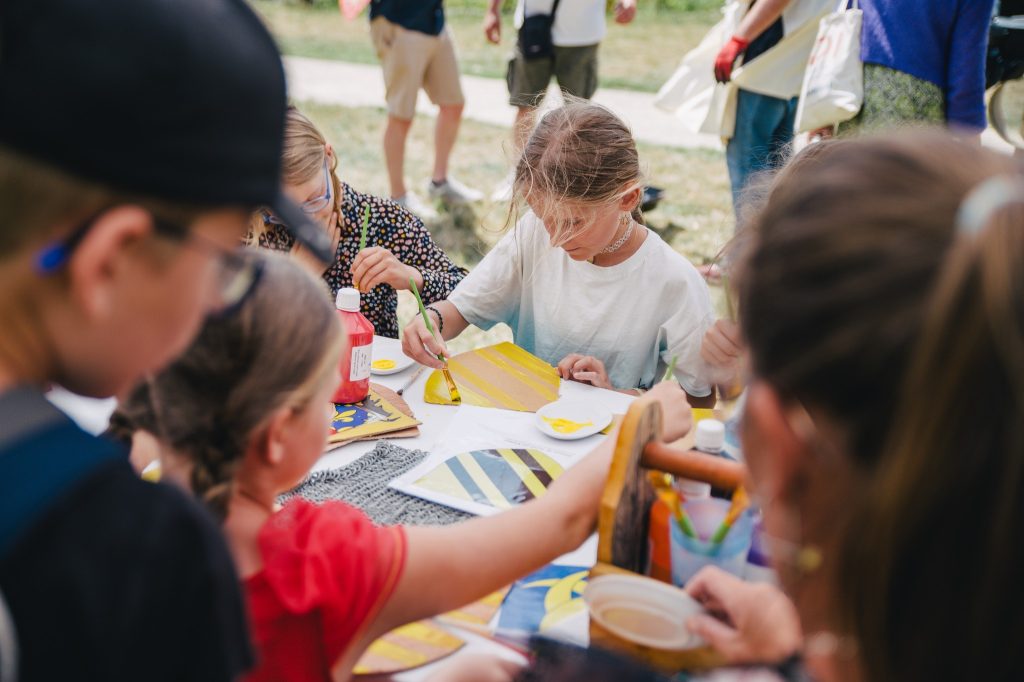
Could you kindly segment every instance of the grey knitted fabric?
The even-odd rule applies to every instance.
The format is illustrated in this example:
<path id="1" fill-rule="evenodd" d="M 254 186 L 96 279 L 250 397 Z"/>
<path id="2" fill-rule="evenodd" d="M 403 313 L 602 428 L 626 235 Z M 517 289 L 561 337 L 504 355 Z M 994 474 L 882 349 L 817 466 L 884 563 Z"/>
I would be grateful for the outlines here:
<path id="1" fill-rule="evenodd" d="M 387 486 L 391 481 L 418 465 L 429 455 L 425 452 L 408 450 L 381 439 L 373 450 L 349 465 L 338 469 L 314 473 L 295 489 L 282 496 L 281 502 L 297 494 L 311 501 L 341 500 L 362 510 L 378 525 L 447 525 L 471 518 L 470 514 L 405 494 Z"/>

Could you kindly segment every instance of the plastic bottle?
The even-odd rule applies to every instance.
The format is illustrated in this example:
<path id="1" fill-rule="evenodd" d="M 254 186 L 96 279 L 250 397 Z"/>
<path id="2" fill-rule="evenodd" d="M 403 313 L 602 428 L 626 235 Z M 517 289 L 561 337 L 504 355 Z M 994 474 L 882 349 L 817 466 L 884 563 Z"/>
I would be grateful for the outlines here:
<path id="1" fill-rule="evenodd" d="M 656 498 L 650 509 L 648 546 L 649 550 L 649 560 L 648 565 L 650 577 L 671 584 L 671 566 L 669 524 L 674 522 L 671 511 L 666 503 L 659 498 Z"/>
<path id="2" fill-rule="evenodd" d="M 353 288 L 341 288 L 336 296 L 336 306 L 345 330 L 346 346 L 340 361 L 341 381 L 331 401 L 337 403 L 354 403 L 364 399 L 368 395 L 374 327 L 359 311 L 360 301 L 359 291 Z"/>
<path id="3" fill-rule="evenodd" d="M 709 454 L 722 455 L 725 445 L 725 428 L 724 423 L 716 419 L 704 419 L 697 423 L 695 437 L 695 445 L 696 449 Z"/>

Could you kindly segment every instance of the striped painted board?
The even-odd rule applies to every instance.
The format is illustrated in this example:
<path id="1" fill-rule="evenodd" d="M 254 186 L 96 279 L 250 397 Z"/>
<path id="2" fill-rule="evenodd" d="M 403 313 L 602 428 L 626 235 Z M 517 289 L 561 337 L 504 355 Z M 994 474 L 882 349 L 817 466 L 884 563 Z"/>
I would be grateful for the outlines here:
<path id="1" fill-rule="evenodd" d="M 357 663 L 354 669 L 355 675 L 375 675 L 392 674 L 426 665 L 441 659 L 455 652 L 464 645 L 464 641 L 431 621 L 425 620 L 406 625 L 391 631 L 373 642 Z"/>
<path id="2" fill-rule="evenodd" d="M 474 350 L 451 357 L 448 366 L 461 395 L 462 403 L 483 407 L 492 407 L 525 412 L 535 412 L 541 407 L 558 399 L 560 380 L 557 370 L 532 354 L 509 342 L 502 343 Z M 440 371 L 434 370 L 427 379 L 424 398 L 427 403 L 446 405 L 453 404 Z"/>
<path id="3" fill-rule="evenodd" d="M 552 481 L 562 474 L 564 467 L 547 455 L 535 449 L 504 448 L 479 450 L 459 454 L 444 461 L 415 482 L 415 486 L 459 500 L 504 509 L 543 495 Z"/>

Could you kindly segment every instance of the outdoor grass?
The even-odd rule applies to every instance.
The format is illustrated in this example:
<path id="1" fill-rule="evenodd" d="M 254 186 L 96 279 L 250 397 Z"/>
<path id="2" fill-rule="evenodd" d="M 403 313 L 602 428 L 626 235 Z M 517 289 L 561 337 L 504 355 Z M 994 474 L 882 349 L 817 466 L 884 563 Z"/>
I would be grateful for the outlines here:
<path id="1" fill-rule="evenodd" d="M 695 46 L 710 27 L 718 20 L 720 0 L 694 0 L 686 6 L 696 9 L 658 9 L 656 4 L 641 0 L 637 18 L 629 25 L 619 25 L 609 16 L 608 33 L 600 47 L 600 83 L 602 87 L 655 91 L 668 79 L 685 53 Z M 253 0 L 253 6 L 263 15 L 285 54 L 362 63 L 378 63 L 369 35 L 368 22 L 365 13 L 350 23 L 342 18 L 335 3 L 318 3 L 312 6 L 292 0 Z M 457 46 L 462 74 L 498 78 L 504 78 L 515 35 L 511 11 L 503 13 L 501 46 L 495 46 L 486 41 L 482 29 L 485 2 L 480 0 L 447 3 L 446 16 Z"/>
<path id="2" fill-rule="evenodd" d="M 640 144 L 640 154 L 649 183 L 666 188 L 666 199 L 647 216 L 648 224 L 678 251 L 698 265 L 713 260 L 732 234 L 733 225 L 728 180 L 723 153 L 712 150 L 688 150 Z M 387 182 L 380 145 L 385 119 L 384 108 L 349 108 L 300 102 L 299 107 L 317 124 L 334 146 L 339 158 L 339 177 L 361 191 L 387 196 Z M 429 226 L 435 240 L 460 264 L 471 268 L 503 234 L 508 214 L 507 204 L 486 201 L 476 207 L 443 213 L 439 223 Z M 507 129 L 466 119 L 462 125 L 452 161 L 452 174 L 488 194 L 505 176 L 510 164 L 505 151 Z M 406 176 L 412 188 L 424 196 L 433 156 L 433 118 L 418 114 L 407 144 Z M 511 338 L 506 326 L 485 333 L 472 328 L 450 345 L 453 353 Z M 401 326 L 416 313 L 416 304 L 409 292 L 399 292 L 399 315 Z M 713 290 L 717 302 L 721 291 Z"/>

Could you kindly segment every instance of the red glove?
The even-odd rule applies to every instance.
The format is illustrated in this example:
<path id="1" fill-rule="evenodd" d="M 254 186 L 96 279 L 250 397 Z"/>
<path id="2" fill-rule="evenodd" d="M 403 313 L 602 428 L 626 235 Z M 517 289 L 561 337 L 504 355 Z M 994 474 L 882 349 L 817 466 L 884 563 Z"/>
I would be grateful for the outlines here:
<path id="1" fill-rule="evenodd" d="M 750 41 L 734 36 L 722 47 L 716 58 L 714 69 L 715 77 L 718 82 L 725 83 L 731 79 L 732 71 L 735 62 L 745 51 L 749 47 Z"/>

